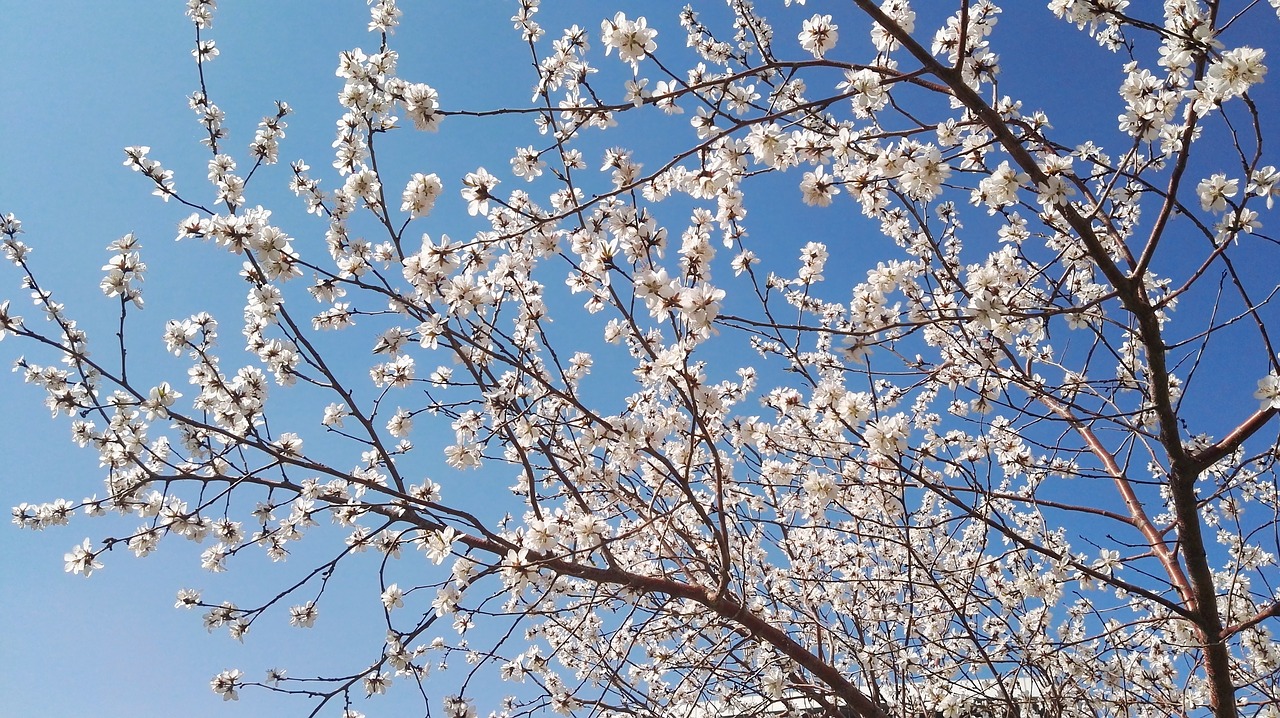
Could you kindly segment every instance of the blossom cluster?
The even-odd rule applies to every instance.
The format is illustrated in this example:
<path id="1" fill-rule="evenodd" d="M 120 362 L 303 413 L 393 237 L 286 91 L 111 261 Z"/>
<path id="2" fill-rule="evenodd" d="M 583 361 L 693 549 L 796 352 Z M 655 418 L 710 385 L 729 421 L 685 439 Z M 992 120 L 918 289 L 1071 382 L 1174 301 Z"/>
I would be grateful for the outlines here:
<path id="1" fill-rule="evenodd" d="M 90 575 L 117 545 L 142 558 L 171 537 L 198 543 L 203 570 L 232 573 L 248 552 L 286 563 L 302 540 L 329 545 L 329 557 L 256 604 L 222 601 L 182 588 L 175 604 L 242 641 L 260 619 L 321 631 L 332 620 L 330 581 L 364 552 L 379 565 L 365 604 L 386 623 L 386 638 L 343 679 L 303 679 L 273 668 L 262 681 L 228 668 L 209 683 L 225 701 L 254 686 L 343 705 L 430 681 L 446 716 L 478 716 L 475 675 L 488 668 L 507 692 L 493 714 L 704 715 L 715 705 L 777 713 L 818 707 L 857 715 L 1019 713 L 1054 705 L 1071 715 L 1167 715 L 1264 709 L 1277 696 L 1277 455 L 1264 429 L 1280 410 L 1280 365 L 1267 334 L 1274 283 L 1238 268 L 1275 260 L 1261 228 L 1280 181 L 1255 116 L 1267 53 L 1247 45 L 1224 50 L 1233 23 L 1185 0 L 1170 0 L 1153 20 L 1123 0 L 1054 0 L 1051 12 L 1124 55 L 1113 144 L 1066 144 L 1044 113 L 1001 91 L 1000 7 L 978 0 L 927 27 L 907 0 L 857 3 L 873 21 L 869 39 L 842 16 L 785 9 L 786 34 L 743 1 L 707 18 L 688 7 L 676 16 L 688 39 L 684 70 L 658 53 L 659 22 L 619 12 L 600 22 L 547 33 L 536 0 L 520 0 L 511 22 L 533 59 L 535 106 L 498 112 L 534 120 L 505 163 L 393 173 L 378 155 L 419 131 L 448 132 L 458 111 L 430 85 L 398 76 L 405 20 L 395 0 L 370 2 L 371 48 L 341 51 L 333 159 L 316 175 L 299 159 L 283 180 L 319 226 L 285 230 L 286 215 L 256 204 L 258 169 L 278 162 L 289 105 L 261 120 L 244 161 L 230 151 L 225 119 L 203 84 L 190 98 L 207 145 L 212 209 L 182 192 L 146 146 L 127 147 L 125 160 L 163 200 L 184 204 L 177 237 L 204 239 L 239 264 L 239 346 L 223 345 L 223 324 L 208 311 L 168 320 L 157 338 L 186 367 L 183 378 L 140 384 L 124 341 L 125 316 L 144 307 L 142 245 L 132 233 L 112 242 L 99 288 L 119 303 L 119 345 L 91 355 L 86 334 L 38 280 L 15 216 L 0 221 L 2 248 L 47 323 L 35 329 L 0 302 L 0 332 L 57 357 L 17 365 L 105 470 L 104 498 L 22 503 L 12 521 L 32 530 L 68 524 L 79 511 L 139 524 L 67 552 L 65 570 Z M 687 149 L 657 158 L 649 144 L 603 145 L 594 137 L 638 119 L 684 137 Z M 212 0 L 189 1 L 201 74 L 215 58 Z M 1220 396 L 1203 368 L 1226 346 L 1251 375 Z M 788 196 L 797 221 L 778 230 L 752 213 L 769 192 Z M 1197 415 L 1207 396 L 1239 414 L 1207 423 Z M 877 257 L 863 233 L 887 239 Z M 451 199 L 466 215 L 441 218 Z"/>

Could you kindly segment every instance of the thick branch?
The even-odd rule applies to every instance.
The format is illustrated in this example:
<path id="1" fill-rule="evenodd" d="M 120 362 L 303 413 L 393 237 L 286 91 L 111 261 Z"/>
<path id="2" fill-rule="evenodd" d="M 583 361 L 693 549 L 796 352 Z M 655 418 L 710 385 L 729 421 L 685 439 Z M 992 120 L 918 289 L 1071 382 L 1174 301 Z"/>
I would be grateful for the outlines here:
<path id="1" fill-rule="evenodd" d="M 1219 441 L 1190 456 L 1189 460 L 1198 471 L 1202 471 L 1214 463 L 1233 452 L 1253 435 L 1264 427 L 1278 413 L 1276 408 L 1269 408 L 1256 412 Z"/>

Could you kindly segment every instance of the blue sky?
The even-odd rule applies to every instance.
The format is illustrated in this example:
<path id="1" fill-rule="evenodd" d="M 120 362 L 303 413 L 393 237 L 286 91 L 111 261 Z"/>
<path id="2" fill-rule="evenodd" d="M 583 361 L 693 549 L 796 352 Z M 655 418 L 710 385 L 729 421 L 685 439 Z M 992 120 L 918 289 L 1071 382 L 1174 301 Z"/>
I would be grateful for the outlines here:
<path id="1" fill-rule="evenodd" d="M 15 212 L 24 222 L 44 281 L 55 289 L 85 326 L 108 327 L 115 311 L 96 289 L 108 242 L 130 231 L 139 234 L 151 272 L 145 284 L 153 307 L 132 319 L 141 371 L 170 377 L 179 363 L 163 356 L 158 337 L 163 321 L 207 308 L 237 319 L 243 290 L 231 279 L 238 265 L 209 247 L 173 244 L 174 226 L 186 213 L 151 196 L 144 180 L 121 165 L 125 145 L 150 145 L 153 156 L 177 172 L 178 188 L 206 199 L 205 155 L 186 97 L 196 86 L 192 28 L 178 3 L 0 2 L 0 98 L 1 212 Z M 225 704 L 208 689 L 207 679 L 228 666 L 267 667 L 281 654 L 331 651 L 333 646 L 369 638 L 339 624 L 317 637 L 276 624 L 256 627 L 245 647 L 203 630 L 197 615 L 172 609 L 175 590 L 188 584 L 215 590 L 219 581 L 198 569 L 198 547 L 169 543 L 148 560 L 109 555 L 107 568 L 88 580 L 63 573 L 62 556 L 73 544 L 104 529 L 80 518 L 67 527 L 32 533 L 0 527 L 0 608 L 7 630 L 0 644 L 0 692 L 10 715 L 123 717 L 136 715 L 249 716 L 282 707 L 265 693 L 245 694 L 238 704 Z M 259 179 L 256 199 L 276 210 L 297 237 L 317 229 L 286 189 L 288 161 L 304 157 L 333 186 L 327 167 L 341 81 L 333 73 L 338 51 L 377 43 L 366 31 L 366 3 L 291 0 L 271 3 L 223 3 L 212 32 L 223 54 L 209 67 L 212 98 L 228 113 L 232 149 L 241 157 L 257 122 L 281 98 L 294 107 L 278 168 Z M 405 3 L 410 18 L 397 37 L 403 76 L 435 85 L 446 107 L 475 109 L 528 104 L 531 84 L 526 53 L 508 21 L 511 2 Z M 1064 143 L 1114 131 L 1120 64 L 1034 2 L 1028 18 L 1005 16 L 994 40 L 998 52 L 1025 61 L 1006 65 L 1005 90 L 1048 112 Z M 6 378 L 0 394 L 0 506 L 99 493 L 97 458 L 68 444 L 64 422 L 50 423 L 36 391 Z M 477 228 L 455 191 L 461 174 L 483 165 L 505 178 L 511 148 L 538 141 L 525 121 L 448 121 L 439 135 L 415 137 L 411 153 L 392 158 L 394 168 L 439 173 L 450 188 L 429 231 L 464 234 Z M 619 8 L 643 9 L 660 29 L 659 45 L 683 46 L 684 38 L 673 20 L 682 2 L 598 3 L 579 1 L 556 3 L 556 20 L 545 21 L 551 33 L 572 21 L 590 29 L 596 45 L 600 19 Z M 762 212 L 752 231 L 787 235 L 800 202 L 797 191 Z M 13 270 L 0 268 L 1 296 L 25 302 Z M 823 5 L 779 21 L 779 45 L 795 34 L 791 27 Z M 831 235 L 840 224 L 825 215 L 803 231 Z M 0 363 L 7 365 L 25 349 L 10 340 L 0 345 Z M 843 43 L 862 42 L 862 21 L 842 30 Z M 367 708 L 370 716 L 395 715 L 393 698 Z M 1088 76 L 1089 84 L 1045 83 L 1045 77 Z M 109 333 L 99 332 L 98 351 L 109 352 Z M 232 572 L 221 580 L 243 580 L 253 573 Z M 225 334 L 234 342 L 235 322 L 227 320 Z M 776 186 L 794 188 L 798 174 Z M 1274 83 L 1262 88 L 1274 104 Z M 619 134 L 634 142 L 636 127 Z M 662 136 L 641 140 L 660 147 Z M 341 610 L 341 595 L 328 610 Z"/>

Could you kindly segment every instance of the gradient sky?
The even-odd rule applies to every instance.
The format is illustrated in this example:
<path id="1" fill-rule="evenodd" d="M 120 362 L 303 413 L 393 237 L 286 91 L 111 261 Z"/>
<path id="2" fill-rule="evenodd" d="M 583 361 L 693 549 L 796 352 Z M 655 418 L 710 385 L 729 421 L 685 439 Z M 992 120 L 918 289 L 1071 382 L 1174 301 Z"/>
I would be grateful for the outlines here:
<path id="1" fill-rule="evenodd" d="M 213 193 L 204 180 L 206 155 L 185 98 L 196 86 L 192 28 L 179 3 L 130 0 L 109 3 L 0 1 L 0 159 L 0 212 L 15 212 L 24 222 L 40 274 L 85 326 L 106 328 L 116 315 L 97 289 L 106 243 L 130 231 L 139 234 L 151 272 L 145 284 L 151 307 L 132 320 L 140 371 L 171 375 L 180 362 L 163 356 L 157 337 L 165 320 L 208 308 L 223 316 L 226 344 L 235 343 L 243 286 L 230 280 L 238 265 L 210 247 L 173 243 L 174 227 L 185 211 L 151 197 L 145 180 L 121 165 L 124 146 L 142 144 L 177 174 L 178 188 L 206 200 Z M 198 615 L 173 609 L 175 589 L 192 584 L 208 589 L 253 578 L 252 569 L 214 577 L 198 569 L 199 546 L 167 541 L 145 562 L 116 552 L 90 580 L 64 573 L 62 555 L 85 536 L 99 537 L 106 528 L 78 517 L 71 525 L 35 534 L 0 525 L 0 611 L 6 631 L 0 642 L 0 693 L 6 714 L 16 716 L 254 716 L 282 708 L 277 699 L 257 691 L 225 705 L 208 687 L 208 679 L 225 667 L 243 666 L 252 677 L 282 654 L 331 651 L 349 641 L 380 640 L 379 628 L 355 622 L 311 634 L 264 621 L 244 646 L 202 628 Z M 362 0 L 292 0 L 222 4 L 212 32 L 223 54 L 210 66 L 210 94 L 229 115 L 230 150 L 240 158 L 257 122 L 281 98 L 294 107 L 278 168 L 259 181 L 251 201 L 269 204 L 305 249 L 319 247 L 315 225 L 286 190 L 288 161 L 304 157 L 331 188 L 336 181 L 327 168 L 341 82 L 333 73 L 338 51 L 377 43 L 365 30 L 368 8 Z M 531 85 L 527 55 L 509 21 L 512 2 L 405 2 L 406 24 L 397 35 L 403 76 L 436 86 L 446 107 L 475 109 L 528 105 Z M 1006 15 L 993 39 L 997 51 L 1022 62 L 1006 62 L 1005 91 L 1047 111 L 1065 143 L 1112 131 L 1121 103 L 1114 90 L 1120 79 L 1119 61 L 1062 23 L 1052 22 L 1042 2 L 1027 2 L 1027 17 Z M 37 391 L 5 376 L 0 388 L 0 506 L 101 494 L 96 456 L 67 442 L 65 421 L 49 422 Z M 513 187 L 506 164 L 513 147 L 537 141 L 527 121 L 447 121 L 439 135 L 416 138 L 415 154 L 390 160 L 407 171 L 438 172 L 450 188 L 435 217 L 466 218 L 455 188 L 462 173 L 486 165 Z M 674 17 L 683 2 L 557 2 L 550 33 L 574 21 L 590 29 L 597 48 L 599 21 L 619 8 L 645 8 L 662 47 L 685 44 Z M 787 234 L 800 200 L 796 191 L 759 217 L 753 232 Z M 375 718 L 415 704 L 411 694 L 358 707 Z M 779 20 L 778 45 L 784 46 L 801 19 L 825 6 L 811 1 L 807 10 Z M 1 267 L 0 296 L 25 305 L 14 270 Z M 0 344 L 0 363 L 6 366 L 28 349 L 11 340 Z M 841 28 L 843 43 L 863 42 L 864 22 Z M 1088 76 L 1090 83 L 1045 83 L 1044 77 Z M 635 143 L 636 129 L 624 127 L 616 141 Z M 99 352 L 109 352 L 109 329 L 98 336 Z M 341 594 L 324 610 L 341 611 Z M 458 236 L 477 227 L 461 221 Z M 779 185 L 794 188 L 798 172 Z M 306 713 L 296 700 L 289 713 Z"/>

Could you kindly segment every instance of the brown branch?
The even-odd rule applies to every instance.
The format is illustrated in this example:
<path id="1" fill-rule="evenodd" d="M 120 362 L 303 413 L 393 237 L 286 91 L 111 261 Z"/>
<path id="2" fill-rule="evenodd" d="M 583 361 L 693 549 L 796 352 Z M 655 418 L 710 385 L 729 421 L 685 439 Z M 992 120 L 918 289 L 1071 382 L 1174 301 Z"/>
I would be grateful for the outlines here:
<path id="1" fill-rule="evenodd" d="M 1253 616 L 1239 623 L 1229 626 L 1223 628 L 1220 634 L 1220 641 L 1224 641 L 1228 638 L 1240 632 L 1251 628 L 1269 618 L 1276 617 L 1280 617 L 1280 601 L 1274 601 L 1268 606 L 1257 613 Z"/>
<path id="2" fill-rule="evenodd" d="M 1188 460 L 1201 472 L 1206 468 L 1234 451 L 1254 434 L 1265 426 L 1277 413 L 1277 409 L 1271 408 L 1258 410 L 1219 441 L 1191 455 Z"/>
<path id="3" fill-rule="evenodd" d="M 845 677 L 844 673 L 806 648 L 780 627 L 751 612 L 746 605 L 732 596 L 661 577 L 641 575 L 613 568 L 603 568 L 575 563 L 563 559 L 529 552 L 531 562 L 554 573 L 583 579 L 596 584 L 625 587 L 647 594 L 658 594 L 691 601 L 707 608 L 738 628 L 739 632 L 773 646 L 831 688 L 836 697 L 845 702 L 858 718 L 890 718 L 889 714 Z M 490 540 L 462 534 L 458 540 L 473 548 L 504 557 L 510 547 Z"/>

